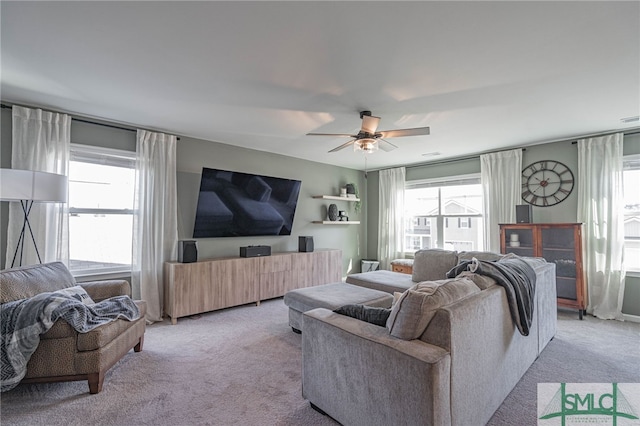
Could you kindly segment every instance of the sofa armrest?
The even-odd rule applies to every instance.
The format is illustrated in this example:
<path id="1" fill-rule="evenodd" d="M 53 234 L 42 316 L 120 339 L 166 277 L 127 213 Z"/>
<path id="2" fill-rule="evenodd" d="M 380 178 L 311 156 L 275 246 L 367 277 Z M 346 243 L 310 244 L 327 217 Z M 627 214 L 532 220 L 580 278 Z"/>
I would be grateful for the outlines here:
<path id="1" fill-rule="evenodd" d="M 447 424 L 451 422 L 449 385 L 450 381 L 450 356 L 446 350 L 419 340 L 406 341 L 390 336 L 385 328 L 334 313 L 326 309 L 320 308 L 303 313 L 302 351 L 303 355 L 303 397 L 338 421 L 343 424 Z"/>
<path id="2" fill-rule="evenodd" d="M 95 302 L 99 302 L 108 298 L 121 295 L 131 296 L 131 287 L 128 281 L 124 280 L 107 280 L 103 281 L 81 282 L 79 285 L 85 289 L 89 295 Z"/>

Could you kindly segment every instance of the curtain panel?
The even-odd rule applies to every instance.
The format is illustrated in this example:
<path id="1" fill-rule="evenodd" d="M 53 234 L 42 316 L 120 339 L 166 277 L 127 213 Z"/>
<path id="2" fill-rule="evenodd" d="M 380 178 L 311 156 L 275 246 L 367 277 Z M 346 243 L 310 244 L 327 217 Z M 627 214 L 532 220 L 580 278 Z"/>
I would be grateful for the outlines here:
<path id="1" fill-rule="evenodd" d="M 483 191 L 483 202 L 485 222 L 485 233 L 486 249 L 491 252 L 500 253 L 500 236 L 499 223 L 515 223 L 515 206 L 521 202 L 522 149 L 515 150 L 505 151 L 481 155 L 481 183 Z"/>
<path id="2" fill-rule="evenodd" d="M 176 260 L 178 239 L 177 226 L 176 159 L 176 136 L 142 130 L 137 131 L 136 166 L 136 183 L 134 205 L 132 269 L 132 284 L 134 289 L 140 292 L 140 297 L 147 302 L 147 322 L 161 321 L 163 316 L 163 262 Z"/>
<path id="3" fill-rule="evenodd" d="M 16 106 L 12 106 L 12 168 L 53 173 L 68 176 L 70 152 L 70 137 L 71 119 L 69 115 Z M 69 258 L 68 203 L 34 203 L 29 214 L 29 220 L 42 262 L 62 261 L 68 266 Z M 24 220 L 24 215 L 20 202 L 10 202 L 7 239 L 6 267 L 10 267 Z M 39 263 L 35 248 L 28 236 L 23 248 L 22 264 L 26 265 Z"/>
<path id="4" fill-rule="evenodd" d="M 390 269 L 390 262 L 398 258 L 404 258 L 404 202 L 405 180 L 405 167 L 382 170 L 379 173 L 379 220 L 378 233 L 379 237 L 378 242 L 378 258 L 381 269 Z"/>
<path id="5" fill-rule="evenodd" d="M 625 275 L 623 258 L 624 248 L 623 173 L 623 133 L 600 137 L 578 140 L 578 205 L 577 220 L 583 223 L 584 261 L 588 292 L 588 302 L 587 311 L 597 317 L 604 319 L 615 319 L 622 320 L 622 309 L 625 281 Z"/>

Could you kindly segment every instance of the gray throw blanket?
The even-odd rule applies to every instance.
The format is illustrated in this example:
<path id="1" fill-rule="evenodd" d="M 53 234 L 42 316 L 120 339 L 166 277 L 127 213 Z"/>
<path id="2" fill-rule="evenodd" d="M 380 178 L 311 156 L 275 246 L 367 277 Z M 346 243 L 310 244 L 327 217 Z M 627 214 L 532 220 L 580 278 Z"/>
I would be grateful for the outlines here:
<path id="1" fill-rule="evenodd" d="M 36 350 L 40 340 L 40 335 L 49 330 L 59 318 L 65 319 L 77 332 L 85 333 L 99 326 L 121 318 L 132 321 L 140 317 L 139 310 L 131 298 L 127 296 L 117 296 L 89 306 L 84 304 L 71 296 L 54 292 L 45 292 L 31 298 L 8 302 L 1 305 L 1 319 L 0 323 L 1 339 L 0 355 L 1 367 L 1 391 L 4 392 L 16 386 L 26 374 L 26 366 L 31 356 Z"/>
<path id="2" fill-rule="evenodd" d="M 474 258 L 469 261 L 463 261 L 447 273 L 447 278 L 452 278 L 467 270 L 475 273 L 493 278 L 505 289 L 511 316 L 520 333 L 525 336 L 529 335 L 534 308 L 536 277 L 534 269 L 525 261 L 518 257 L 507 257 L 496 261 L 482 261 Z"/>

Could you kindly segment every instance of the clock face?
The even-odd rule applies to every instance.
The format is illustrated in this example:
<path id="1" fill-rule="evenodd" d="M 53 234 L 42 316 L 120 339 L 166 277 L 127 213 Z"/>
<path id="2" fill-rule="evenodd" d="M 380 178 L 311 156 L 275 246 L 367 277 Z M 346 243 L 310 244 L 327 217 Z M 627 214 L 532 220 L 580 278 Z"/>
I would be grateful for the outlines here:
<path id="1" fill-rule="evenodd" d="M 554 205 L 559 203 L 568 197 L 572 190 L 574 185 L 574 176 L 570 169 L 562 163 L 551 160 L 546 160 L 533 163 L 526 167 L 522 172 L 522 199 L 528 203 L 536 206 L 545 207 Z"/>

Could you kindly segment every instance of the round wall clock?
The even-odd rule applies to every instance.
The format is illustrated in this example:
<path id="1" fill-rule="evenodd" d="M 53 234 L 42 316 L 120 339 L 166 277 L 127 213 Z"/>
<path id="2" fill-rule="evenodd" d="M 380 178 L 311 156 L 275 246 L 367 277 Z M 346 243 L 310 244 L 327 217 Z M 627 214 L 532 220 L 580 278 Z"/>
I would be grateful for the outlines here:
<path id="1" fill-rule="evenodd" d="M 524 168 L 522 172 L 522 199 L 526 202 L 536 206 L 545 207 L 555 205 L 566 199 L 572 191 L 574 184 L 574 176 L 570 169 L 565 165 L 557 161 L 549 160 L 543 160 L 531 164 Z"/>

